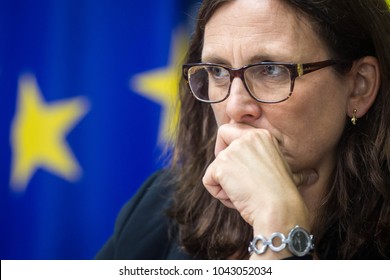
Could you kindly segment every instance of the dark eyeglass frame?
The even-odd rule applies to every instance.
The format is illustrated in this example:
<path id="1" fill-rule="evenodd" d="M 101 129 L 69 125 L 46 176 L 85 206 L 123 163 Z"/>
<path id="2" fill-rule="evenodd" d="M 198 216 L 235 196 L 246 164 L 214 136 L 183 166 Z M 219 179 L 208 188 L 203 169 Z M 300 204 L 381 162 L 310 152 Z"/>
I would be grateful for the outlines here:
<path id="1" fill-rule="evenodd" d="M 241 79 L 247 91 L 252 98 L 259 102 L 266 103 L 279 103 L 284 101 L 290 98 L 293 92 L 294 87 L 296 78 L 332 65 L 341 64 L 348 65 L 349 62 L 338 60 L 329 59 L 327 60 L 309 63 L 296 63 L 274 62 L 260 62 L 252 64 L 246 65 L 240 68 L 233 68 L 226 66 L 218 64 L 210 63 L 194 63 L 184 64 L 182 67 L 182 73 L 185 80 L 188 85 L 190 90 L 194 97 L 200 101 L 207 103 L 217 103 L 222 102 L 228 98 L 230 94 L 230 90 L 233 79 L 237 77 Z M 277 101 L 269 101 L 258 98 L 251 93 L 247 84 L 244 74 L 246 70 L 259 65 L 270 66 L 283 66 L 287 68 L 290 74 L 290 91 L 289 95 L 285 98 Z M 196 66 L 213 66 L 220 67 L 228 71 L 230 76 L 230 83 L 228 91 L 226 96 L 221 100 L 217 101 L 213 101 L 202 99 L 195 95 L 191 88 L 189 84 L 189 70 Z"/>

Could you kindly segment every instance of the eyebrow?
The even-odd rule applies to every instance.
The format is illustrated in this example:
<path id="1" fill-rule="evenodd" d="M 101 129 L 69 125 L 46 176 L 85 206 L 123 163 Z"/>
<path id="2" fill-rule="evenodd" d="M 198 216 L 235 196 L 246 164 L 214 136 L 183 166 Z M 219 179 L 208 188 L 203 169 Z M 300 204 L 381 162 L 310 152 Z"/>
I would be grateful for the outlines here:
<path id="1" fill-rule="evenodd" d="M 221 57 L 217 56 L 204 56 L 206 57 L 202 57 L 201 60 L 202 63 L 209 63 L 225 65 L 230 65 L 230 63 L 225 59 Z"/>
<path id="2" fill-rule="evenodd" d="M 285 61 L 285 59 L 278 59 L 274 56 L 260 54 L 258 55 L 252 56 L 246 63 L 245 65 L 252 64 L 254 63 L 267 61 L 272 62 L 291 62 L 289 61 Z M 224 65 L 229 66 L 231 66 L 231 64 L 228 60 L 217 55 L 215 56 L 210 56 L 206 55 L 205 57 L 202 57 L 201 62 L 204 63 L 211 63 Z"/>

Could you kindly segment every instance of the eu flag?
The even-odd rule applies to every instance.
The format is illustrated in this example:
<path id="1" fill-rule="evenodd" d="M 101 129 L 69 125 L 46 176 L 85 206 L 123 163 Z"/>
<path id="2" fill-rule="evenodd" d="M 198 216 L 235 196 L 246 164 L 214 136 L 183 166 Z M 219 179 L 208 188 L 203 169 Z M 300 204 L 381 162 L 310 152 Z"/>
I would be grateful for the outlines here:
<path id="1" fill-rule="evenodd" d="M 175 104 L 179 69 L 188 42 L 188 16 L 194 8 L 190 0 L 119 0 L 115 1 L 67 0 L 0 0 L 0 221 L 0 259 L 91 259 L 112 233 L 116 215 L 122 206 L 151 173 L 166 164 L 160 156 L 170 141 L 176 114 Z"/>

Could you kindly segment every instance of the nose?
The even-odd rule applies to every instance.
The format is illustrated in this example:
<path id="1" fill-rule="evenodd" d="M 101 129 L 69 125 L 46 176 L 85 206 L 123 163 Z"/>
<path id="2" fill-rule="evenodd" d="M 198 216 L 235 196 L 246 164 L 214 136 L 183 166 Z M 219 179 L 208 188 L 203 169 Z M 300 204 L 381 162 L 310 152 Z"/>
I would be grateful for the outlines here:
<path id="1" fill-rule="evenodd" d="M 239 123 L 251 123 L 260 118 L 262 112 L 260 103 L 251 97 L 245 86 L 243 82 L 240 78 L 237 77 L 233 79 L 230 89 L 230 94 L 226 101 L 226 113 L 229 117 L 231 121 Z"/>

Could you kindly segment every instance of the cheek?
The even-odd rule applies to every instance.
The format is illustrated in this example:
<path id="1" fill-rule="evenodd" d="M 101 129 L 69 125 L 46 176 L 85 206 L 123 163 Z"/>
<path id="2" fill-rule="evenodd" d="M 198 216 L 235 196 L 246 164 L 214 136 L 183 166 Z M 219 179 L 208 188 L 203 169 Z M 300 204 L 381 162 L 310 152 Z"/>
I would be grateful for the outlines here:
<path id="1" fill-rule="evenodd" d="M 218 126 L 218 127 L 228 122 L 227 116 L 225 112 L 226 112 L 225 105 L 223 104 L 227 102 L 223 102 L 221 103 L 211 104 L 212 108 L 216 122 Z"/>
<path id="2" fill-rule="evenodd" d="M 324 161 L 332 160 L 338 143 L 344 128 L 346 117 L 345 113 L 346 103 L 345 92 L 327 87 L 328 90 L 319 91 L 314 89 L 300 92 L 301 96 L 295 103 L 291 102 L 291 107 L 286 109 L 290 113 L 285 116 L 290 120 L 288 125 L 284 127 L 285 144 L 285 148 L 291 155 L 291 163 L 297 168 L 308 167 L 316 167 Z"/>

